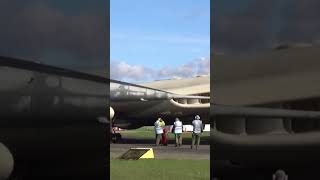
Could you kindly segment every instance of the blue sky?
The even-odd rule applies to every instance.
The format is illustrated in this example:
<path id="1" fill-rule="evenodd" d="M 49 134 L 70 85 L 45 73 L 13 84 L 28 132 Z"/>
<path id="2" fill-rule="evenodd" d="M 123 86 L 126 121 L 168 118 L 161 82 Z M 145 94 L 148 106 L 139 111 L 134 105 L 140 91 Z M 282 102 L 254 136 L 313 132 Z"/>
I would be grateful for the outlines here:
<path id="1" fill-rule="evenodd" d="M 177 0 L 173 1 L 167 0 L 140 0 L 136 1 L 128 0 L 110 0 L 110 42 L 111 78 L 132 81 L 149 81 L 154 79 L 171 78 L 175 76 L 187 77 L 199 74 L 198 72 L 207 72 L 207 70 L 202 70 L 198 68 L 205 68 L 204 61 L 209 61 L 210 45 L 210 0 L 204 0 L 199 1 L 193 0 Z M 176 71 L 191 70 L 194 65 L 194 71 L 188 74 L 182 73 L 173 73 Z M 159 73 L 164 71 L 170 71 L 170 73 Z M 118 68 L 127 68 L 123 71 Z M 132 73 L 126 71 L 137 71 Z M 144 76 L 140 73 L 146 73 Z M 203 64 L 199 66 L 199 62 Z M 199 70 L 195 71 L 196 67 Z M 123 72 L 123 75 L 118 73 Z"/>

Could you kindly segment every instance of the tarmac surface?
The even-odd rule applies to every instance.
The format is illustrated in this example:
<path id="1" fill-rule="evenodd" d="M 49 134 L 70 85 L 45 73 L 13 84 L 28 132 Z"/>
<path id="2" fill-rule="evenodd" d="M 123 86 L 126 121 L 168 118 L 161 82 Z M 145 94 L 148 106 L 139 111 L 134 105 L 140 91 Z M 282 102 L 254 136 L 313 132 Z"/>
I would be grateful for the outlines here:
<path id="1" fill-rule="evenodd" d="M 115 159 L 119 157 L 131 148 L 143 147 L 144 148 L 153 148 L 155 159 L 189 159 L 206 160 L 210 160 L 210 145 L 204 142 L 204 145 L 200 145 L 198 149 L 191 149 L 191 145 L 190 142 L 187 142 L 180 147 L 175 147 L 175 146 L 174 142 L 170 141 L 169 142 L 168 146 L 156 146 L 150 140 L 136 139 L 124 139 L 118 144 L 110 144 L 110 157 L 111 159 Z M 132 143 L 137 141 L 137 144 Z"/>

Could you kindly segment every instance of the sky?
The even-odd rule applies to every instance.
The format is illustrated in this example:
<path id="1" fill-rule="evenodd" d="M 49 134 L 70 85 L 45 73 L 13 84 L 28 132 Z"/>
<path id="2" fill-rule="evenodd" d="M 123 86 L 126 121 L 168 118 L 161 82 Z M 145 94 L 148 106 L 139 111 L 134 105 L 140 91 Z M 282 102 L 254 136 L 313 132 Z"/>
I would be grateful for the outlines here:
<path id="1" fill-rule="evenodd" d="M 128 0 L 110 0 L 110 76 L 114 79 L 132 82 L 142 82 L 172 78 L 184 78 L 209 74 L 210 68 L 210 0 L 172 0 L 140 0 L 136 1 Z"/>
<path id="2" fill-rule="evenodd" d="M 320 0 L 271 0 L 267 1 L 253 0 L 230 0 L 212 1 L 212 17 L 210 17 L 210 0 L 135 0 L 110 0 L 110 57 L 110 72 L 112 78 L 132 82 L 140 82 L 179 77 L 192 77 L 198 75 L 209 74 L 210 60 L 209 54 L 210 42 L 210 19 L 212 20 L 213 51 L 224 54 L 247 53 L 262 51 L 270 51 L 278 44 L 288 43 L 320 45 Z M 61 67 L 107 76 L 109 69 L 107 56 L 108 46 L 107 33 L 107 1 L 103 0 L 30 0 L 26 2 L 17 0 L 0 0 L 0 55 L 27 59 Z"/>
<path id="3" fill-rule="evenodd" d="M 286 44 L 291 45 L 289 44 L 299 45 L 304 44 L 319 45 L 320 31 L 320 10 L 320 1 L 316 0 L 271 0 L 267 1 L 251 0 L 224 0 L 222 1 L 213 1 L 213 30 L 212 34 L 214 38 L 213 45 L 214 52 L 222 54 L 231 54 L 265 52 L 269 52 L 279 45 Z"/>

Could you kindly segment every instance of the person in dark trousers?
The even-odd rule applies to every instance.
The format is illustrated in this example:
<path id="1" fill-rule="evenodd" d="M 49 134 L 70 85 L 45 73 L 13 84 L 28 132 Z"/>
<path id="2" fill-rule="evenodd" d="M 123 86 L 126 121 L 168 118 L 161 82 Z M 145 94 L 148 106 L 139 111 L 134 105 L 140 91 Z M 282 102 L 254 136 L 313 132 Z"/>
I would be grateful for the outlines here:
<path id="1" fill-rule="evenodd" d="M 193 131 L 192 138 L 192 142 L 191 149 L 193 149 L 195 145 L 197 150 L 200 144 L 200 137 L 203 131 L 203 125 L 199 115 L 196 115 L 195 118 L 196 119 L 192 121 Z"/>

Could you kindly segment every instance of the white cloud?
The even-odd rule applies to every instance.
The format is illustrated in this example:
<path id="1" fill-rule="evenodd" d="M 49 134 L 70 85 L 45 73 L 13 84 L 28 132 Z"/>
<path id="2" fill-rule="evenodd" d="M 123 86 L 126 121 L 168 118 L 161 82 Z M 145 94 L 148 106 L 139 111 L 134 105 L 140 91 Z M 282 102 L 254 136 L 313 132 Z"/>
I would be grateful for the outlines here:
<path id="1" fill-rule="evenodd" d="M 200 57 L 202 58 L 195 59 L 180 66 L 172 68 L 167 66 L 159 69 L 154 69 L 146 67 L 142 65 L 131 65 L 123 61 L 111 61 L 110 68 L 110 73 L 111 79 L 114 79 L 128 81 L 148 81 L 161 79 L 176 78 L 186 78 L 193 77 L 199 75 L 210 75 L 210 58 Z"/>
<path id="2" fill-rule="evenodd" d="M 198 70 L 197 74 L 199 75 L 203 75 L 210 74 L 210 60 L 204 57 L 201 57 L 197 62 Z"/>
<path id="3" fill-rule="evenodd" d="M 110 68 L 110 75 L 112 79 L 122 80 L 126 79 L 131 80 L 138 81 L 152 78 L 153 74 L 152 72 L 153 70 L 148 68 L 141 65 L 132 65 L 125 63 L 127 62 L 119 61 L 111 61 Z"/>

